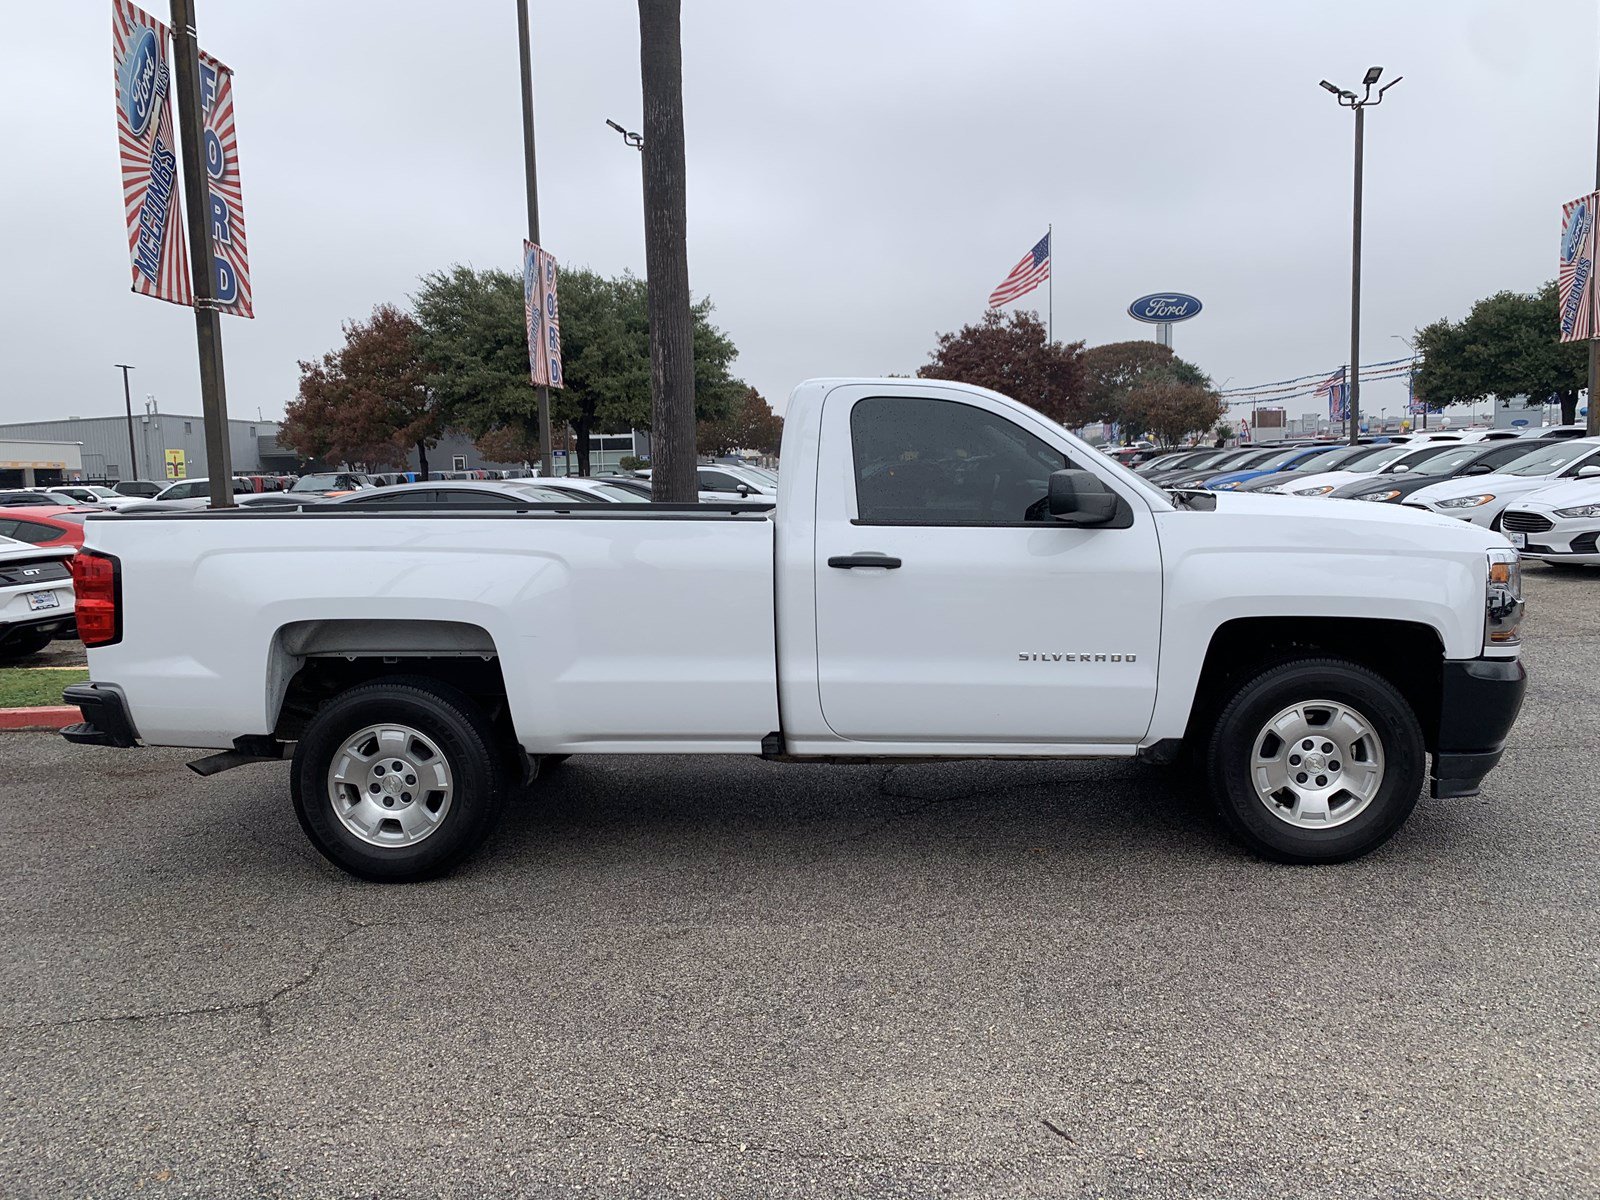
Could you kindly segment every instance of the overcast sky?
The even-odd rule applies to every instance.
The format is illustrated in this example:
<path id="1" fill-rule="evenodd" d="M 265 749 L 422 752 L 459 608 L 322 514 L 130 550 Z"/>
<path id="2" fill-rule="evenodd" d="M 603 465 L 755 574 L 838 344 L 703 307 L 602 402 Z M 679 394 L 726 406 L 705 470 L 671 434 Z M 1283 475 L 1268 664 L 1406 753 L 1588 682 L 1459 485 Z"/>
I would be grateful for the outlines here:
<path id="1" fill-rule="evenodd" d="M 1363 361 L 1397 358 L 1413 329 L 1498 289 L 1530 290 L 1554 275 L 1560 203 L 1587 190 L 1595 176 L 1597 24 L 1595 0 L 1258 0 L 1006 3 L 1001 0 L 684 0 L 690 278 L 741 350 L 736 369 L 779 407 L 807 376 L 915 371 L 939 333 L 980 317 L 988 292 L 1053 222 L 1055 335 L 1092 344 L 1150 335 L 1123 311 L 1137 295 L 1170 288 L 1199 296 L 1205 312 L 1176 328 L 1176 350 L 1231 387 L 1335 368 L 1347 358 L 1352 117 L 1316 86 L 1322 76 L 1354 87 L 1371 63 L 1406 78 L 1368 118 Z M 233 67 L 257 319 L 223 318 L 230 412 L 278 416 L 296 388 L 297 364 L 336 345 L 341 321 L 410 294 L 420 273 L 455 263 L 516 267 L 525 230 L 514 0 L 197 0 L 201 45 Z M 121 411 L 120 361 L 134 363 L 135 404 L 152 391 L 167 411 L 200 409 L 191 313 L 132 293 L 116 151 L 109 0 L 8 6 L 6 70 L 0 74 L 0 215 L 5 233 L 0 421 Z M 532 1 L 543 240 L 562 260 L 606 272 L 643 271 L 639 162 L 602 121 L 640 126 L 637 11 L 623 0 Z M 1369 386 L 1363 408 L 1402 405 L 1404 382 Z"/>

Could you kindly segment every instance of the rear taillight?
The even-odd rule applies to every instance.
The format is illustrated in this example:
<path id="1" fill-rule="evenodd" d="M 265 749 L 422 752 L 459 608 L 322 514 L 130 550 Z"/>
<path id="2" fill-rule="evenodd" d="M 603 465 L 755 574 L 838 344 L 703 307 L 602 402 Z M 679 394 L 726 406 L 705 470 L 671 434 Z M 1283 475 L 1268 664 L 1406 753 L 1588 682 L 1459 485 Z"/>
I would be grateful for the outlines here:
<path id="1" fill-rule="evenodd" d="M 72 573 L 75 596 L 75 612 L 78 636 L 86 647 L 111 645 L 119 641 L 122 633 L 120 605 L 120 564 L 115 557 L 88 550 L 77 552 L 72 563 Z"/>

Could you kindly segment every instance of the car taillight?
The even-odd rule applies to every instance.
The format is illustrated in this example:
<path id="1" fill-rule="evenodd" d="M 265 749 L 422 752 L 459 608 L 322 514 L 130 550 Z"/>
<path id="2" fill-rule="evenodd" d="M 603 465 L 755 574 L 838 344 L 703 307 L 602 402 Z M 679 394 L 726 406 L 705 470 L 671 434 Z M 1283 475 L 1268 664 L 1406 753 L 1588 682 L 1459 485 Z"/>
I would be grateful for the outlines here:
<path id="1" fill-rule="evenodd" d="M 120 604 L 120 564 L 115 557 L 88 550 L 77 552 L 72 562 L 72 573 L 75 596 L 75 615 L 79 638 L 86 647 L 111 645 L 120 640 L 122 634 Z"/>

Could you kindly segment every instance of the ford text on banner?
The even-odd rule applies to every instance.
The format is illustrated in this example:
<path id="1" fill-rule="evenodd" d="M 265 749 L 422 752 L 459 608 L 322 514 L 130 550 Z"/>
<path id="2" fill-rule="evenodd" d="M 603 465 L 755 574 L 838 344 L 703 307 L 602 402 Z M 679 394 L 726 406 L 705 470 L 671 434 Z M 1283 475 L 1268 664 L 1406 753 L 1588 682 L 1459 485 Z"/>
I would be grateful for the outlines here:
<path id="1" fill-rule="evenodd" d="M 1558 277 L 1559 319 L 1560 341 L 1586 341 L 1595 336 L 1594 315 L 1595 214 L 1600 193 L 1592 193 L 1563 205 Z"/>
<path id="2" fill-rule="evenodd" d="M 525 311 L 529 351 L 530 372 L 533 385 L 563 388 L 558 304 L 557 299 L 557 269 L 555 257 L 532 243 L 524 241 L 524 277 Z"/>
<path id="3" fill-rule="evenodd" d="M 168 29 L 127 0 L 113 0 L 113 42 L 119 148 L 134 291 L 188 306 L 194 301 L 179 202 L 177 144 L 171 109 Z"/>
<path id="4" fill-rule="evenodd" d="M 231 69 L 202 50 L 199 54 L 201 97 L 204 126 L 204 154 L 207 177 L 214 258 L 212 276 L 216 309 L 222 312 L 249 318 L 254 315 L 238 160 Z"/>

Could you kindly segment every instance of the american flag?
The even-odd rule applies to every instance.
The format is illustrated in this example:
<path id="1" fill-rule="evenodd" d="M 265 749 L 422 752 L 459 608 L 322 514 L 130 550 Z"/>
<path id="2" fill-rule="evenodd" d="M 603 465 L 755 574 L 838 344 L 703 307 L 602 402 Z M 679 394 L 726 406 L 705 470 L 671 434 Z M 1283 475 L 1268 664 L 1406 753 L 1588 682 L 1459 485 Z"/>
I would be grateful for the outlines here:
<path id="1" fill-rule="evenodd" d="M 1327 396 L 1328 418 L 1331 422 L 1347 420 L 1349 416 L 1349 389 L 1345 379 L 1345 368 L 1341 368 L 1317 385 L 1314 394 L 1319 397 Z"/>
<path id="2" fill-rule="evenodd" d="M 988 307 L 997 308 L 1030 292 L 1050 277 L 1050 234 L 1048 233 L 1031 249 L 994 290 L 988 298 Z"/>

